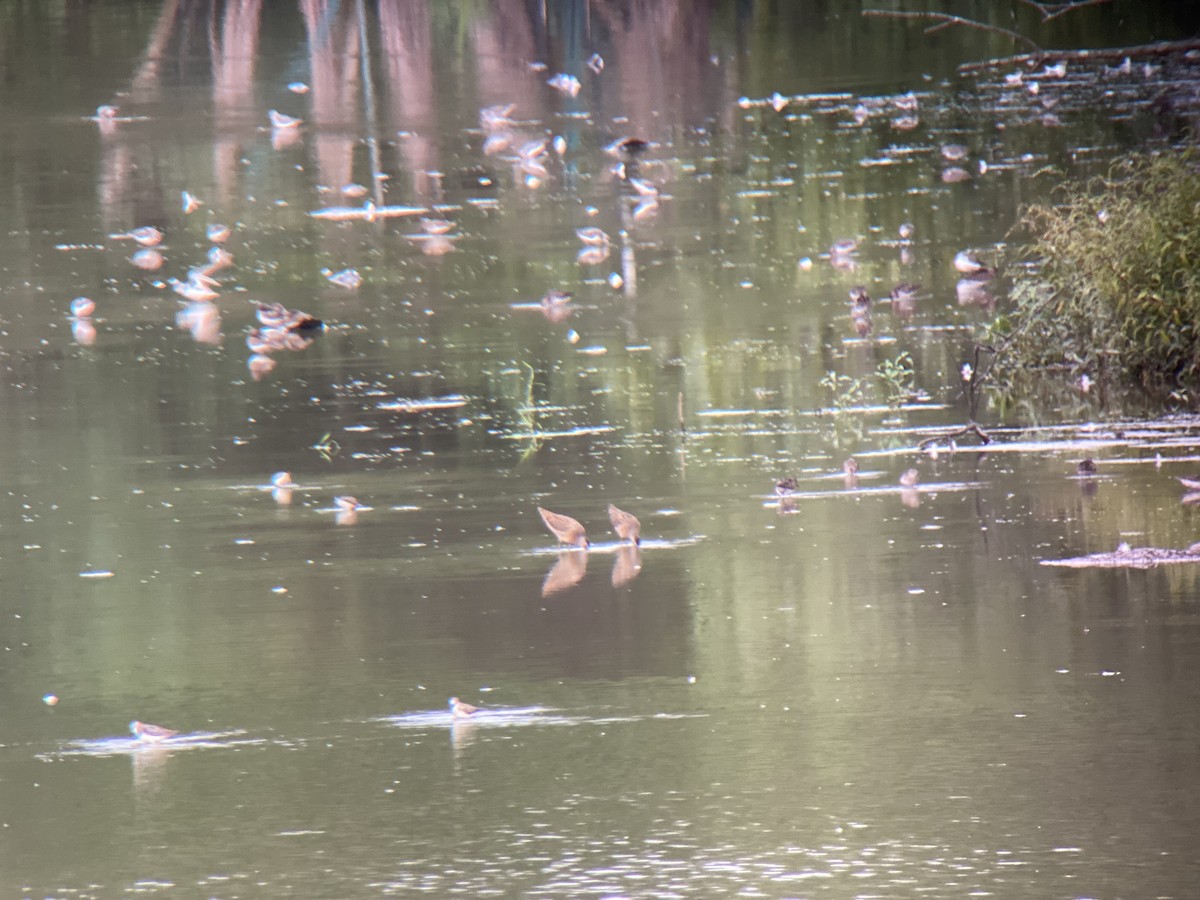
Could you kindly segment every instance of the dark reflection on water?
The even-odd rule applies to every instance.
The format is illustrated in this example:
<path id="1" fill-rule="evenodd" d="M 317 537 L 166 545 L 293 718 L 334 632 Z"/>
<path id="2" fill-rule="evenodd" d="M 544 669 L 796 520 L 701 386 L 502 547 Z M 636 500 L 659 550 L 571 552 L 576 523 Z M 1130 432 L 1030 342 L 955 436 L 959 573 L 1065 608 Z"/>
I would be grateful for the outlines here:
<path id="1" fill-rule="evenodd" d="M 1065 177 L 1096 174 L 1132 145 L 1167 146 L 1195 117 L 1187 97 L 1200 63 L 1182 54 L 957 75 L 960 62 L 1013 51 L 996 33 L 924 34 L 913 25 L 777 3 L 551 4 L 544 18 L 527 4 L 246 2 L 0 6 L 1 102 L 9 127 L 0 132 L 0 405 L 2 636 L 0 659 L 0 881 L 9 894 L 708 896 L 1190 896 L 1197 879 L 1197 574 L 1189 564 L 1145 572 L 1044 569 L 1038 562 L 1133 546 L 1185 548 L 1196 536 L 1175 476 L 1196 476 L 1200 430 L 1193 419 L 1089 426 L 1096 398 L 1064 382 L 1059 411 L 1004 423 L 982 409 L 996 444 L 952 449 L 945 434 L 968 416 L 962 378 L 973 327 L 1007 303 L 1006 241 L 1020 203 L 1044 197 Z M 1016 23 L 1046 42 L 1101 46 L 1190 32 L 1177 10 L 1150 6 L 1108 17 L 1099 8 L 1041 27 L 1023 7 Z M 554 548 L 538 505 L 581 520 L 592 551 Z M 183 731 L 181 738 L 144 746 L 124 730 L 133 717 Z M 615 540 L 609 503 L 641 520 L 641 547 Z M 996 278 L 965 271 L 964 250 L 1001 269 Z M 451 695 L 485 711 L 454 720 Z M 1082 457 L 1096 458 L 1097 476 L 1073 477 Z M 941 434 L 937 454 L 916 452 L 918 440 Z"/>

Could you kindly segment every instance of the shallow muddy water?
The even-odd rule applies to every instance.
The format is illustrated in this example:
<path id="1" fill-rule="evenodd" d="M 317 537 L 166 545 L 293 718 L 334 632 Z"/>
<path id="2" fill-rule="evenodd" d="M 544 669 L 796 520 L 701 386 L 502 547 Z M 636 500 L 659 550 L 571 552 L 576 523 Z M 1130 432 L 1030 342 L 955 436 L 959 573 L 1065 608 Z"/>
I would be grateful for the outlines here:
<path id="1" fill-rule="evenodd" d="M 836 15 L 808 19 L 770 4 L 566 4 L 545 19 L 520 4 L 378 3 L 0 3 L 0 209 L 0 397 L 4 516 L 0 521 L 0 892 L 13 896 L 347 896 L 1190 897 L 1200 876 L 1193 839 L 1200 825 L 1200 568 L 1080 569 L 1039 564 L 1132 546 L 1184 549 L 1196 539 L 1196 511 L 1176 477 L 1200 474 L 1200 418 L 1107 422 L 1096 398 L 1063 382 L 1055 408 L 975 411 L 994 443 L 918 452 L 971 417 L 961 375 L 977 326 L 1005 307 L 1009 234 L 1022 203 L 1046 197 L 1065 178 L 1101 174 L 1123 151 L 1177 141 L 1190 111 L 1155 100 L 1188 92 L 1200 63 L 1183 55 L 957 73 L 959 63 L 1014 52 L 994 33 L 922 34 L 919 24 Z M 1019 21 L 1048 44 L 1114 45 L 1190 34 L 1177 17 L 1090 11 L 1066 25 Z M 559 550 L 537 507 L 578 518 L 592 549 Z M 255 306 L 279 303 L 325 324 L 271 331 Z M 640 548 L 612 535 L 609 503 L 641 519 Z M 965 249 L 1001 271 L 973 281 L 953 265 Z M 157 742 L 129 734 L 131 719 L 179 731 Z M 481 711 L 452 716 L 453 695 Z"/>

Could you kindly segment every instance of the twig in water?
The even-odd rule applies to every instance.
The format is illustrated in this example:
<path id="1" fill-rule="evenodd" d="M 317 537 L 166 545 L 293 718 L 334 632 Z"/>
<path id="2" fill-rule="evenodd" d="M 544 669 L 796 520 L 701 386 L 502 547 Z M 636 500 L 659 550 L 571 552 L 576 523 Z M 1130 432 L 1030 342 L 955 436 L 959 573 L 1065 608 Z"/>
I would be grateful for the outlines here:
<path id="1" fill-rule="evenodd" d="M 906 11 L 871 9 L 862 10 L 862 16 L 910 19 L 921 19 L 937 23 L 926 28 L 926 33 L 932 33 L 952 25 L 960 25 L 1005 35 L 1032 48 L 1038 55 L 1043 52 L 1041 47 L 1033 40 L 1015 31 L 966 18 L 945 13 L 929 11 Z"/>

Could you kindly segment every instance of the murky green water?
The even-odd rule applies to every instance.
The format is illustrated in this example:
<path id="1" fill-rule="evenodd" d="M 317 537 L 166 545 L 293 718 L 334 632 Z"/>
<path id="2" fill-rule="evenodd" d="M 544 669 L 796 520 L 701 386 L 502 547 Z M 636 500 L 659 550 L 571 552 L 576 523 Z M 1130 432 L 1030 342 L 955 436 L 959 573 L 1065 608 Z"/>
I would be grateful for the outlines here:
<path id="1" fill-rule="evenodd" d="M 1165 146 L 1181 123 L 1152 104 L 1200 65 L 1181 56 L 1119 71 L 1120 57 L 1054 72 L 954 74 L 959 62 L 1012 52 L 1000 37 L 974 32 L 925 37 L 917 24 L 805 15 L 764 4 L 566 4 L 544 20 L 517 3 L 52 4 L 0 2 L 0 364 L 0 500 L 0 886 L 5 896 L 351 896 L 1190 897 L 1200 876 L 1194 837 L 1200 824 L 1200 583 L 1190 564 L 1142 571 L 1047 569 L 1038 562 L 1133 545 L 1187 547 L 1197 527 L 1174 476 L 1197 473 L 1200 421 L 1077 427 L 1097 416 L 1096 398 L 1060 385 L 1060 409 L 977 416 L 998 440 L 989 450 L 919 455 L 917 441 L 969 418 L 959 368 L 972 357 L 970 328 L 1003 306 L 1007 277 L 963 286 L 951 260 L 964 248 L 996 260 L 1021 205 L 1139 145 Z M 1023 27 L 1050 43 L 1110 44 L 1189 34 L 1192 24 L 1143 10 Z M 323 319 L 326 330 L 252 359 L 256 303 L 281 303 Z M 213 225 L 231 228 L 213 300 L 181 300 L 168 284 L 207 262 Z M 594 550 L 558 553 L 535 512 L 539 505 L 583 520 Z M 609 502 L 641 517 L 643 547 L 619 547 L 607 528 Z M 113 237 L 146 225 L 161 229 L 161 267 Z M 181 731 L 161 744 L 132 738 L 131 718 Z M 868 332 L 847 301 L 856 284 L 875 297 Z M 894 392 L 877 373 L 911 362 L 911 391 Z M 920 284 L 911 311 L 885 300 L 898 281 Z M 402 206 L 452 222 L 445 236 L 428 231 Z M 651 143 L 634 157 L 604 151 L 625 135 Z M 455 721 L 445 704 L 452 694 L 484 710 Z M 559 71 L 580 78 L 575 97 L 545 84 Z M 349 290 L 322 275 L 351 268 L 363 282 Z M 575 232 L 590 225 L 609 237 L 590 251 Z M 798 489 L 782 506 L 773 485 L 790 474 Z M 1082 456 L 1098 459 L 1097 478 L 1072 476 Z M 839 470 L 850 453 L 861 463 L 856 487 Z M 540 304 L 550 289 L 572 292 L 566 307 Z M 898 475 L 915 465 L 921 486 L 901 491 Z M 273 130 L 269 108 L 305 121 Z M 296 487 L 270 490 L 276 471 L 291 471 Z M 350 495 L 366 508 L 338 513 L 333 498 Z M 70 315 L 77 296 L 96 302 L 91 316 Z M 185 214 L 181 191 L 204 203 Z"/>

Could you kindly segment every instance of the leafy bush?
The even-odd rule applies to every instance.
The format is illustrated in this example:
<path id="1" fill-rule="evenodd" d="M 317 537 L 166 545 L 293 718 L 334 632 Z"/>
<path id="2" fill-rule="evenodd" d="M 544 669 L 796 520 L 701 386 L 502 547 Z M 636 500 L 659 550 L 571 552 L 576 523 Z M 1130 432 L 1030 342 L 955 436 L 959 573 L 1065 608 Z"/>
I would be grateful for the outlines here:
<path id="1" fill-rule="evenodd" d="M 1013 292 L 1015 309 L 991 323 L 989 339 L 998 352 L 993 370 L 1003 387 L 1014 388 L 1025 376 L 1044 377 L 1046 369 L 1058 369 L 1096 381 L 1136 383 L 1154 392 L 1191 391 L 1200 385 L 1200 166 L 1195 152 L 1129 160 L 1116 165 L 1107 177 L 1061 189 L 1061 203 L 1029 207 L 1021 222 L 1032 233 L 1032 243 L 1023 250 L 1027 271 L 1017 278 Z"/>

